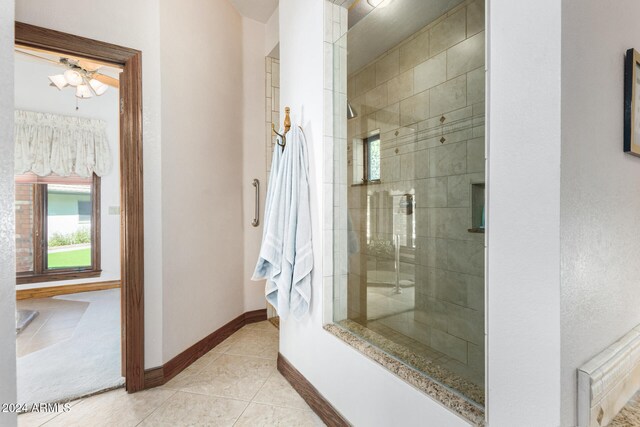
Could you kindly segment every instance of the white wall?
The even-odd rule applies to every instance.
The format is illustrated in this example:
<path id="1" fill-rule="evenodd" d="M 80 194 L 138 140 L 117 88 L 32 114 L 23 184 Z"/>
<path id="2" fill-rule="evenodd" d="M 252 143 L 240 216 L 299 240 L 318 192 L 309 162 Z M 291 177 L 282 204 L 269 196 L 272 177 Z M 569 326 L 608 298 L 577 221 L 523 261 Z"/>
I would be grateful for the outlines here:
<path id="1" fill-rule="evenodd" d="M 243 128 L 242 19 L 229 1 L 192 0 L 186 3 L 164 0 L 160 2 L 162 97 L 163 260 L 163 357 L 165 362 L 244 312 L 243 206 Z"/>
<path id="2" fill-rule="evenodd" d="M 243 174 L 242 183 L 243 205 L 244 271 L 244 307 L 245 311 L 264 309 L 266 305 L 264 294 L 264 281 L 256 282 L 250 280 L 258 258 L 262 238 L 264 205 L 267 186 L 266 172 L 264 166 L 267 152 L 264 140 L 265 131 L 264 127 L 266 110 L 265 101 L 265 80 L 266 76 L 264 48 L 265 34 L 265 24 L 246 18 L 242 18 L 242 57 L 243 93 L 242 101 L 243 139 Z M 253 227 L 251 223 L 255 214 L 255 190 L 252 184 L 254 178 L 260 179 L 260 227 Z"/>
<path id="3" fill-rule="evenodd" d="M 65 70 L 55 66 L 17 54 L 15 60 L 15 108 L 22 110 L 53 113 L 67 116 L 82 117 L 104 120 L 107 124 L 107 133 L 113 161 L 113 170 L 108 174 L 101 178 L 101 263 L 102 273 L 100 277 L 90 279 L 36 283 L 17 286 L 17 289 L 24 289 L 80 283 L 120 280 L 120 215 L 109 215 L 108 210 L 109 206 L 120 206 L 119 169 L 119 138 L 118 89 L 110 88 L 101 96 L 79 101 L 80 110 L 76 111 L 75 92 L 69 88 L 60 91 L 49 86 L 48 75 L 58 74 Z"/>
<path id="4" fill-rule="evenodd" d="M 323 330 L 323 232 L 323 134 L 325 101 L 331 104 L 331 97 L 323 101 L 323 16 L 324 2 L 320 0 L 281 0 L 279 9 L 281 66 L 281 107 L 291 106 L 292 118 L 302 125 L 309 145 L 310 179 L 314 260 L 312 303 L 310 315 L 299 322 L 291 318 L 281 324 L 280 351 L 352 424 L 365 426 L 424 425 L 426 419 L 433 425 L 449 427 L 468 424 L 428 397 L 332 335 Z"/>
<path id="5" fill-rule="evenodd" d="M 640 11 L 640 4 L 633 0 L 606 2 L 591 0 L 563 0 L 562 5 L 562 139 L 561 215 L 562 343 L 562 426 L 574 425 L 576 421 L 576 369 L 640 323 L 640 266 L 636 256 L 640 251 L 640 159 L 623 153 L 623 55 L 628 48 L 640 49 L 640 32 L 637 22 Z"/>
<path id="6" fill-rule="evenodd" d="M 560 330 L 560 268 L 559 264 L 560 204 L 560 1 L 544 0 L 533 2 L 514 2 L 510 0 L 490 0 L 488 7 L 488 167 L 487 256 L 488 336 L 488 420 L 490 426 L 558 426 L 560 422 Z"/>
<path id="7" fill-rule="evenodd" d="M 280 38 L 279 27 L 279 8 L 276 8 L 272 15 L 266 23 L 264 42 L 264 56 L 279 57 L 279 48 L 278 46 Z"/>
<path id="8" fill-rule="evenodd" d="M 15 304 L 15 271 L 14 182 L 13 175 L 14 143 L 13 134 L 14 108 L 13 89 L 14 67 L 13 47 L 14 41 L 14 3 L 13 0 L 0 2 L 0 168 L 0 386 L 0 403 L 16 403 L 16 389 Z M 0 425 L 9 427 L 16 425 L 16 416 L 12 413 L 0 412 Z"/>
<path id="9" fill-rule="evenodd" d="M 145 290 L 145 366 L 149 368 L 160 365 L 162 361 L 162 266 L 161 190 L 160 155 L 160 75 L 158 3 L 152 0 L 144 0 L 133 2 L 126 0 L 92 1 L 80 7 L 73 0 L 61 0 L 54 2 L 44 2 L 36 0 L 20 0 L 16 5 L 16 20 L 142 50 L 143 54 L 142 64 L 143 72 L 143 132 L 144 162 Z"/>

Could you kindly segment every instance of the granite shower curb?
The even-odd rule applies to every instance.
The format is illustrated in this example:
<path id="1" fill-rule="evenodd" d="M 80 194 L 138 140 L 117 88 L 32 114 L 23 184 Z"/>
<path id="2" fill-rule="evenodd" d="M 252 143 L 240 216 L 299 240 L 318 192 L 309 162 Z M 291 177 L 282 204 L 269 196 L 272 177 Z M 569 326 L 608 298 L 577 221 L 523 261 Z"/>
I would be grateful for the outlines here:
<path id="1" fill-rule="evenodd" d="M 326 324 L 324 329 L 368 357 L 381 365 L 408 383 L 415 387 L 463 418 L 480 427 L 485 427 L 485 417 L 484 410 L 457 395 L 446 387 L 423 374 L 399 361 L 346 329 L 335 324 Z"/>

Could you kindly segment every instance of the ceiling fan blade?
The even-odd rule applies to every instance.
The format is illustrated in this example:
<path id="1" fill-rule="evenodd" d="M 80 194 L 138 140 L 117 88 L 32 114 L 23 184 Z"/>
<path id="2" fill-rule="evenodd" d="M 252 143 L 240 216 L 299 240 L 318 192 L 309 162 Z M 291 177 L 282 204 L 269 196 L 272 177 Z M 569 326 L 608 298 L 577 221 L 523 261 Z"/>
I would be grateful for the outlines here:
<path id="1" fill-rule="evenodd" d="M 78 66 L 79 66 L 85 70 L 92 72 L 97 71 L 100 67 L 101 69 L 101 65 L 99 64 L 94 63 L 87 60 L 82 59 L 78 59 Z"/>
<path id="2" fill-rule="evenodd" d="M 44 57 L 34 54 L 19 50 L 16 49 L 15 52 L 19 53 L 23 55 L 33 57 L 59 66 L 64 68 L 68 68 L 68 66 L 64 64 L 59 61 L 57 61 Z"/>
<path id="3" fill-rule="evenodd" d="M 119 88 L 119 80 L 115 78 L 98 73 L 94 73 L 91 77 L 105 84 L 115 88 Z"/>

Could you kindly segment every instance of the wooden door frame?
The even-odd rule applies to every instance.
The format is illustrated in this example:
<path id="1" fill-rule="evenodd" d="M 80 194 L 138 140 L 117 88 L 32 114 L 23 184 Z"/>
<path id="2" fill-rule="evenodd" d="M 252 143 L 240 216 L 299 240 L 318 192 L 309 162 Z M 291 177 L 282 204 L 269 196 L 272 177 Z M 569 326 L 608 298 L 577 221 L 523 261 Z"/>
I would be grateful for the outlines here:
<path id="1" fill-rule="evenodd" d="M 120 78 L 120 143 L 121 237 L 121 266 L 122 334 L 123 369 L 127 392 L 134 392 L 144 389 L 144 254 L 143 207 L 142 108 L 141 52 L 136 50 L 57 31 L 22 23 L 15 22 L 15 41 L 16 45 L 82 57 L 93 61 L 117 66 L 123 69 Z"/>

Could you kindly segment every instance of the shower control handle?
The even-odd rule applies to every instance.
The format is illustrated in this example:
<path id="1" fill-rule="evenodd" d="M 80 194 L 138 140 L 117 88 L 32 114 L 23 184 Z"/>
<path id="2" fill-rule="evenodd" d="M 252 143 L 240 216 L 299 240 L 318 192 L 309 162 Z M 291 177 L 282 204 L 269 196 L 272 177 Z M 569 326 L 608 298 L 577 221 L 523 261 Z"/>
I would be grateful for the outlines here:
<path id="1" fill-rule="evenodd" d="M 259 219 L 260 203 L 260 183 L 258 179 L 254 179 L 252 183 L 252 184 L 255 188 L 255 209 L 254 218 L 252 221 L 251 225 L 254 227 L 258 227 L 260 223 Z"/>

